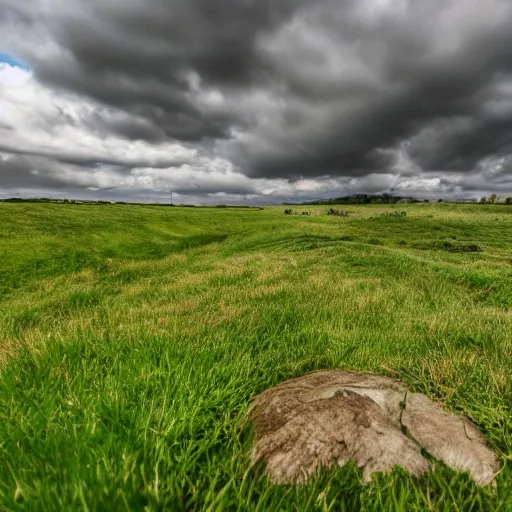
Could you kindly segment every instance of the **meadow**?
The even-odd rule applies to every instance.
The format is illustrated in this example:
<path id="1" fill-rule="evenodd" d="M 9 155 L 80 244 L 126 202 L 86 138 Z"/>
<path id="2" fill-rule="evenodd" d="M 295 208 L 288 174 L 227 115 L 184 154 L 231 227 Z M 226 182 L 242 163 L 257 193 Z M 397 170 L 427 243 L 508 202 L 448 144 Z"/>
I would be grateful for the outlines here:
<path id="1" fill-rule="evenodd" d="M 0 204 L 0 511 L 192 510 L 228 511 L 512 511 L 512 206 L 428 204 L 340 207 L 351 211 L 348 218 L 326 216 L 327 207 L 310 208 L 312 216 L 284 215 L 284 207 L 257 209 L 195 208 L 119 205 Z M 363 484 L 360 471 L 354 465 L 322 472 L 306 486 L 274 486 L 249 459 L 253 431 L 245 416 L 251 397 L 280 382 L 317 369 L 334 368 L 369 371 L 400 378 L 413 390 L 424 392 L 450 410 L 467 415 L 482 429 L 504 466 L 494 486 L 480 488 L 465 474 L 457 474 L 442 465 L 419 480 L 399 469 Z M 408 216 L 388 215 L 404 209 Z"/>

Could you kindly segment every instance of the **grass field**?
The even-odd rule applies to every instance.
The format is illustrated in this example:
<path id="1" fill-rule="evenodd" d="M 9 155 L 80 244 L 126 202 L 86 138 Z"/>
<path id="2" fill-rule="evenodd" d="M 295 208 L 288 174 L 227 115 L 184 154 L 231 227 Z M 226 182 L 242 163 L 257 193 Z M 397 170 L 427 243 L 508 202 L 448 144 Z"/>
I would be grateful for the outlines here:
<path id="1" fill-rule="evenodd" d="M 479 511 L 512 511 L 512 206 L 431 204 L 349 208 L 350 218 L 327 217 L 325 207 L 309 217 L 283 215 L 284 207 L 256 210 L 33 204 L 0 204 L 0 510 L 38 511 L 209 510 Z M 444 466 L 418 481 L 399 469 L 364 486 L 359 469 L 351 466 L 323 473 L 306 487 L 271 486 L 259 467 L 250 468 L 251 426 L 243 421 L 251 397 L 273 385 L 312 370 L 327 368 L 365 370 L 399 377 L 413 389 L 426 393 L 453 411 L 464 413 L 479 425 L 499 454 L 503 468 L 495 487 L 479 488 L 464 474 L 455 474 Z M 407 217 L 381 215 L 406 209 Z"/>

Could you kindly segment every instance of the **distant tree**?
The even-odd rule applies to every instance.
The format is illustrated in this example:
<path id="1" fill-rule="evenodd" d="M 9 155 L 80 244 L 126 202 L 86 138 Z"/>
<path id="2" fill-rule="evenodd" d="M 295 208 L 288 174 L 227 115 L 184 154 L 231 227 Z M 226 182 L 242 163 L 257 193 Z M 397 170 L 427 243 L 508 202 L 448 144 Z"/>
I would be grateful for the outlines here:
<path id="1" fill-rule="evenodd" d="M 490 198 L 490 202 L 493 203 L 495 203 L 497 198 L 497 195 L 496 194 L 492 194 Z"/>
<path id="2" fill-rule="evenodd" d="M 438 202 L 438 203 L 442 203 L 443 201 L 443 199 L 439 199 Z"/>
<path id="3" fill-rule="evenodd" d="M 486 204 L 487 202 L 487 201 L 486 197 L 482 197 L 479 202 L 481 204 Z"/>
<path id="4" fill-rule="evenodd" d="M 508 205 L 512 205 L 512 197 L 508 197 L 507 199 L 506 197 L 505 204 Z"/>

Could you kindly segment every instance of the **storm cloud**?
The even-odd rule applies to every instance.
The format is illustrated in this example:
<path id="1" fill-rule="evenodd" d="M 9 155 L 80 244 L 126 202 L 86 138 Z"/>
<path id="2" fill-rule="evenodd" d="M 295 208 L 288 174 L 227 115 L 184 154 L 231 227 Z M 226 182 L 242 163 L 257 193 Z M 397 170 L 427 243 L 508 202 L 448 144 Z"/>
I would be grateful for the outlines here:
<path id="1" fill-rule="evenodd" d="M 5 0 L 0 16 L 0 51 L 16 56 L 31 67 L 31 72 L 4 62 L 0 69 L 0 189 L 124 190 L 127 197 L 146 191 L 167 193 L 170 188 L 185 196 L 214 201 L 218 195 L 236 200 L 274 202 L 286 199 L 309 199 L 358 192 L 399 191 L 421 196 L 445 196 L 512 193 L 512 5 L 509 0 L 334 0 L 115 0 L 107 2 L 96 0 Z"/>

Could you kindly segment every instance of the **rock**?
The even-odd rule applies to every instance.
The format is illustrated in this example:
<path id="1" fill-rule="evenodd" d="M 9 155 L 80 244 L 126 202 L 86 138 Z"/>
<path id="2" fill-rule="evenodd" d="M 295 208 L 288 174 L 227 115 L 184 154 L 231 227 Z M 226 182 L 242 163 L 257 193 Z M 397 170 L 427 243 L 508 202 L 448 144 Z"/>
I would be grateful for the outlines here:
<path id="1" fill-rule="evenodd" d="M 330 468 L 354 460 L 363 470 L 367 482 L 375 472 L 389 472 L 396 466 L 401 466 L 417 477 L 425 472 L 433 465 L 422 453 L 421 448 L 457 471 L 468 471 L 477 484 L 486 485 L 493 481 L 499 469 L 497 457 L 487 446 L 484 438 L 476 426 L 464 417 L 446 412 L 424 395 L 410 392 L 400 381 L 382 376 L 347 371 L 319 371 L 285 382 L 258 395 L 248 411 L 255 424 L 255 442 L 252 455 L 253 463 L 264 461 L 267 472 L 275 483 L 304 483 L 322 467 Z"/>

